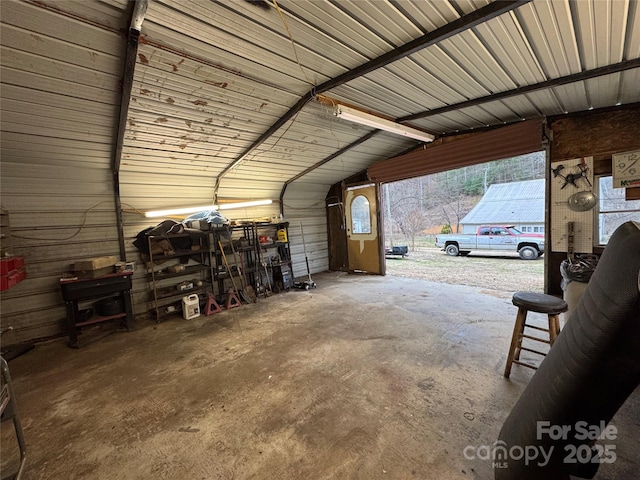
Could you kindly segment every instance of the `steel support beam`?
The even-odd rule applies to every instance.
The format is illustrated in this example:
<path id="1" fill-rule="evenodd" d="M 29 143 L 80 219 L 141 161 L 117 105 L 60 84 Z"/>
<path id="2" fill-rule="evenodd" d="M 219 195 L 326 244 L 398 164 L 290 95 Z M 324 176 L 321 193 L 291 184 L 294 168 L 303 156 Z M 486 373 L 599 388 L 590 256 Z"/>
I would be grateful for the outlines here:
<path id="1" fill-rule="evenodd" d="M 620 72 L 631 69 L 640 67 L 640 59 L 633 59 L 602 67 L 548 80 L 534 84 L 524 86 L 514 89 L 489 95 L 450 105 L 401 117 L 396 120 L 399 122 L 407 122 L 428 117 L 479 105 L 485 103 L 525 94 L 544 89 L 551 88 L 576 82 Z"/>
<path id="2" fill-rule="evenodd" d="M 373 130 L 364 136 L 349 144 L 327 157 L 304 170 L 288 180 L 284 184 L 280 194 L 280 213 L 284 216 L 284 196 L 288 185 L 321 166 L 341 155 L 350 149 L 355 147 L 363 143 L 379 133 L 379 130 Z"/>
<path id="3" fill-rule="evenodd" d="M 122 212 L 122 208 L 120 196 L 120 181 L 119 176 L 129 107 L 132 89 L 134 73 L 141 29 L 148 5 L 148 0 L 136 0 L 133 8 L 131 20 L 127 38 L 127 45 L 123 77 L 123 83 L 116 144 L 112 166 L 115 209 L 117 224 L 120 256 L 121 260 L 126 261 L 126 253 Z"/>
<path id="4" fill-rule="evenodd" d="M 310 101 L 318 94 L 325 92 L 410 55 L 496 17 L 530 2 L 531 0 L 502 0 L 492 2 L 449 23 L 361 65 L 315 87 L 303 96 L 282 116 L 234 160 L 220 172 L 217 178 L 214 191 L 214 202 L 216 202 L 221 179 L 232 169 L 243 161 L 254 150 L 292 118 Z"/>
<path id="5" fill-rule="evenodd" d="M 528 3 L 533 0 L 509 0 L 507 1 L 494 1 L 453 21 L 380 56 L 334 78 L 327 81 L 316 88 L 318 94 L 341 85 L 389 64 L 406 57 L 423 49 L 438 43 L 460 33 Z"/>

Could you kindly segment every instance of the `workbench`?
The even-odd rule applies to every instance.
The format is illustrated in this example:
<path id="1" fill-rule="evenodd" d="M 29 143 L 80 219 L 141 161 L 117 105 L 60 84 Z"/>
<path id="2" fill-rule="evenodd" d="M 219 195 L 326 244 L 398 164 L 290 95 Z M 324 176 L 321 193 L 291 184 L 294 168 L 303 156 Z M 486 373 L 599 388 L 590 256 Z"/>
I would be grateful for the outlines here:
<path id="1" fill-rule="evenodd" d="M 73 348 L 79 348 L 78 339 L 78 331 L 79 327 L 120 319 L 127 330 L 132 330 L 134 326 L 134 318 L 131 293 L 133 272 L 127 271 L 123 272 L 113 273 L 94 278 L 60 278 L 60 284 L 62 295 L 66 305 L 66 316 L 69 338 L 69 346 Z M 102 316 L 95 314 L 86 320 L 79 321 L 79 303 L 89 300 L 114 296 L 119 295 L 123 303 L 124 311 L 113 315 Z"/>

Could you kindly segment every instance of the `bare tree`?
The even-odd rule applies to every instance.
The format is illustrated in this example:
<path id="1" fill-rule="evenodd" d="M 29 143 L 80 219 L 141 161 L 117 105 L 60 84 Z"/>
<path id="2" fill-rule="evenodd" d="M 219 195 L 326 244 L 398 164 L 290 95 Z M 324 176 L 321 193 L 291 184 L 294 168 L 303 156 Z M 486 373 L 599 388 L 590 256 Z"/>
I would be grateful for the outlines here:
<path id="1" fill-rule="evenodd" d="M 396 223 L 405 236 L 410 239 L 411 245 L 411 249 L 415 251 L 415 242 L 416 236 L 422 232 L 426 226 L 426 216 L 418 209 L 406 210 L 403 215 L 394 217 Z"/>

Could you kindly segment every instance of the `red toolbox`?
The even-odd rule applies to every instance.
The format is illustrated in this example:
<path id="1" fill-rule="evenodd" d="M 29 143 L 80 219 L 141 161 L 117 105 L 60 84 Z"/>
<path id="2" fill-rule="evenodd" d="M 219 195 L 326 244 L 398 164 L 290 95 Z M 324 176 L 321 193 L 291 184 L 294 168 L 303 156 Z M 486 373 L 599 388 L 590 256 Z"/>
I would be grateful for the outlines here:
<path id="1" fill-rule="evenodd" d="M 24 267 L 25 264 L 23 256 L 11 256 L 0 259 L 0 291 L 6 290 L 14 286 L 26 278 L 26 271 Z"/>
<path id="2" fill-rule="evenodd" d="M 20 268 L 24 267 L 24 256 L 17 256 L 13 255 L 15 256 L 10 256 L 0 259 L 0 275 L 5 275 L 11 272 Z"/>

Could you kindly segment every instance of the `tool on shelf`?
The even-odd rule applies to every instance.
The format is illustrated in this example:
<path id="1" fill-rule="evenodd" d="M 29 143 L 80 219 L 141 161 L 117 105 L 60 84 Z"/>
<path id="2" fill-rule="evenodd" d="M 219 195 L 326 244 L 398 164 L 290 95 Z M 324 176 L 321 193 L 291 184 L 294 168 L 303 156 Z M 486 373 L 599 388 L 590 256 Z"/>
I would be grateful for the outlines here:
<path id="1" fill-rule="evenodd" d="M 242 272 L 242 276 L 244 281 L 244 289 L 245 293 L 252 303 L 257 302 L 257 296 L 253 286 L 249 284 L 246 275 L 245 265 L 244 261 L 244 257 L 240 254 L 240 260 Z"/>
<path id="2" fill-rule="evenodd" d="M 306 267 L 308 278 L 305 282 L 294 282 L 294 288 L 307 290 L 311 288 L 317 288 L 317 284 L 313 280 L 311 276 L 310 271 L 309 263 L 306 249 L 306 245 L 302 223 L 303 222 L 299 222 L 300 225 L 302 241 L 303 245 L 303 249 L 305 257 Z"/>
<path id="3" fill-rule="evenodd" d="M 267 285 L 263 285 L 265 296 L 271 296 L 273 293 L 268 271 L 266 266 L 266 262 L 263 260 L 262 251 L 262 247 L 259 243 L 257 248 L 258 256 L 258 261 L 263 268 L 266 278 Z M 258 234 L 257 226 L 254 222 L 253 226 L 254 230 L 254 235 L 257 240 Z M 261 275 L 258 268 L 258 273 L 259 273 L 258 277 L 261 277 Z"/>
<path id="4" fill-rule="evenodd" d="M 271 283 L 269 275 L 269 272 L 266 265 L 266 262 L 261 262 L 265 272 L 266 280 L 268 285 L 267 296 L 269 296 L 273 293 L 273 289 Z"/>
<path id="5" fill-rule="evenodd" d="M 255 292 L 251 286 L 247 284 L 244 262 L 242 254 L 238 255 L 235 249 L 232 237 L 232 232 L 227 225 L 227 231 L 229 235 L 229 239 L 231 248 L 236 266 L 241 265 L 241 271 L 239 276 L 242 286 L 242 294 L 244 297 L 243 299 L 248 303 L 255 303 L 257 299 Z M 240 257 L 240 261 L 238 260 L 238 256 Z"/>
<path id="6" fill-rule="evenodd" d="M 245 299 L 243 297 L 243 292 L 239 291 L 236 285 L 235 280 L 227 259 L 222 243 L 218 239 L 218 245 L 220 249 L 221 255 L 226 268 L 232 283 L 233 287 L 233 292 L 229 292 L 230 294 L 239 295 L 240 298 L 247 303 L 250 303 Z"/>

